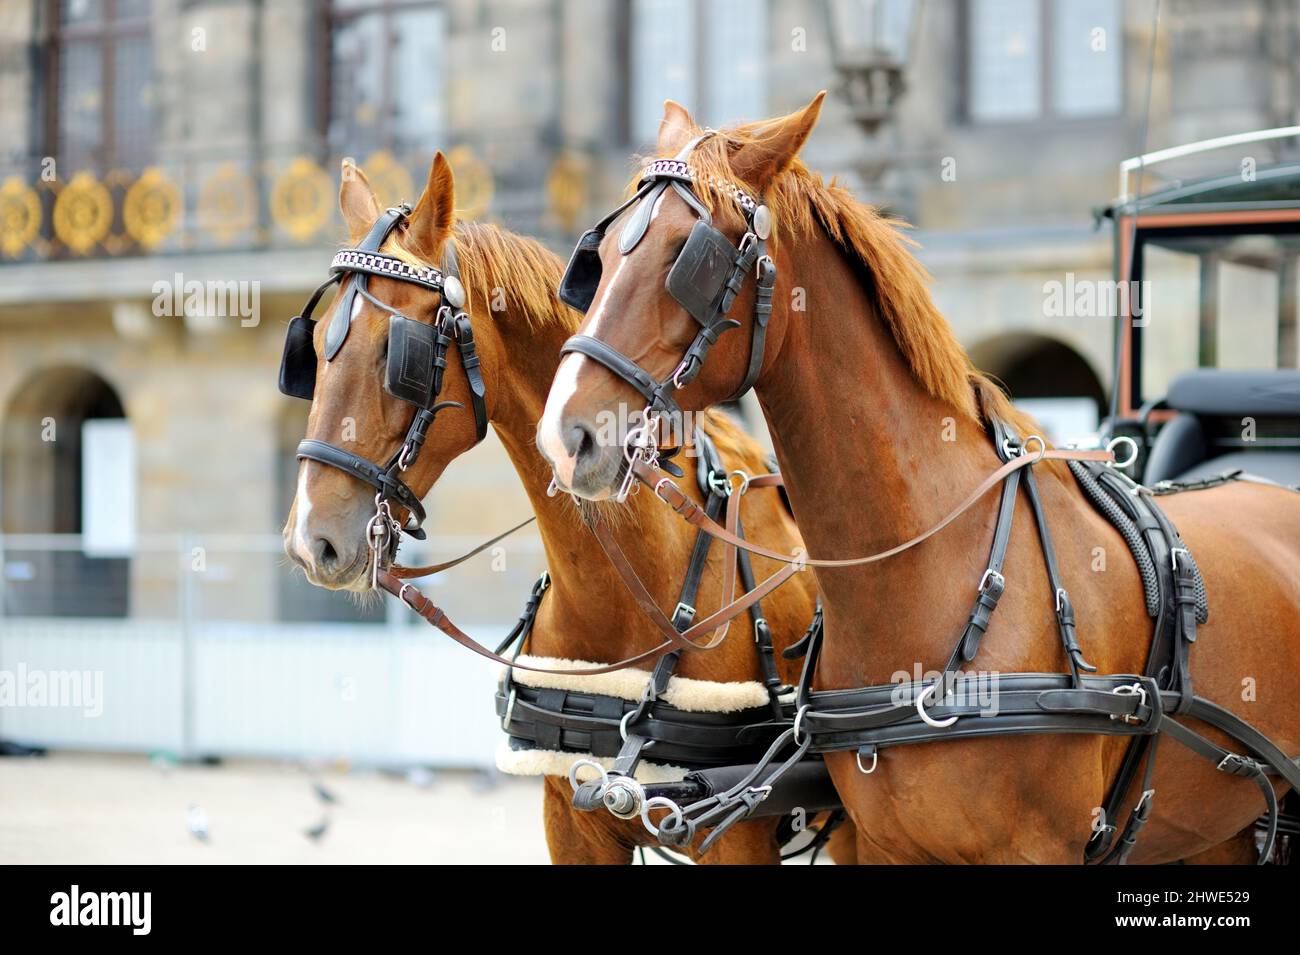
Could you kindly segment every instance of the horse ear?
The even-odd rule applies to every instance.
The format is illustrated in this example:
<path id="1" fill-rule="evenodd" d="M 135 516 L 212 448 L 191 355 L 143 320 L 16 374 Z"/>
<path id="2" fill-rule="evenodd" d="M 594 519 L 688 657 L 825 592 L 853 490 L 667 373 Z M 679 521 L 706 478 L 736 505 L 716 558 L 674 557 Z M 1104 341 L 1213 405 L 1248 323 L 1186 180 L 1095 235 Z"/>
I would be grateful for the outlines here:
<path id="1" fill-rule="evenodd" d="M 453 225 L 455 200 L 454 179 L 450 164 L 442 152 L 438 150 L 431 165 L 427 184 L 411 214 L 407 228 L 406 237 L 411 249 L 430 261 L 439 255 Z"/>
<path id="2" fill-rule="evenodd" d="M 383 210 L 380 203 L 363 171 L 348 157 L 342 161 L 339 201 L 341 212 L 353 242 L 359 241 L 367 232 Z"/>
<path id="3" fill-rule="evenodd" d="M 827 91 L 823 90 L 817 94 L 809 104 L 800 110 L 762 125 L 755 131 L 753 141 L 742 143 L 729 159 L 733 170 L 741 179 L 760 190 L 788 168 L 798 154 L 816 123 Z"/>
<path id="4" fill-rule="evenodd" d="M 657 149 L 661 154 L 675 153 L 694 135 L 697 127 L 687 108 L 669 98 L 664 104 L 664 114 L 659 127 Z"/>

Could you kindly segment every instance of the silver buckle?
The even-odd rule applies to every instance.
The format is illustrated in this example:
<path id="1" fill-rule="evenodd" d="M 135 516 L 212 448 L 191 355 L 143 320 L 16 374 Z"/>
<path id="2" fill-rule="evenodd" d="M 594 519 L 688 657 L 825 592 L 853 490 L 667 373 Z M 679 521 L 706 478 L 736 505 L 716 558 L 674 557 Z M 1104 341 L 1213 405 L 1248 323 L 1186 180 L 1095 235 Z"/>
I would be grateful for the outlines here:
<path id="1" fill-rule="evenodd" d="M 1139 696 L 1139 706 L 1147 705 L 1147 691 L 1139 682 L 1129 685 L 1121 685 L 1112 690 L 1113 695 L 1126 696 Z M 1113 714 L 1109 717 L 1113 721 L 1121 721 L 1129 725 L 1137 725 L 1143 721 L 1135 715 Z"/>
<path id="2" fill-rule="evenodd" d="M 984 591 L 986 584 L 991 580 L 996 579 L 1001 587 L 1005 587 L 1005 578 L 1003 574 L 990 567 L 986 569 L 978 585 L 977 590 Z"/>

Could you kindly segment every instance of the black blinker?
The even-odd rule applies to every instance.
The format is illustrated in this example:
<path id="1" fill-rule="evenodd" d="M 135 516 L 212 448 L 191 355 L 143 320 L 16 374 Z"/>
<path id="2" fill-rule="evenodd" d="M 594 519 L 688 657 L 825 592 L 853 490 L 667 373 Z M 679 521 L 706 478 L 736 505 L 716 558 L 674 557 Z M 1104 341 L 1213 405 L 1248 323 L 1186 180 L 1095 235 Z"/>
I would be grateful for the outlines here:
<path id="1" fill-rule="evenodd" d="M 434 397 L 435 342 L 436 332 L 433 326 L 414 320 L 394 315 L 390 317 L 387 358 L 384 387 L 391 395 L 421 407 L 428 407 Z"/>
<path id="2" fill-rule="evenodd" d="M 558 298 L 562 303 L 583 313 L 589 309 L 600 281 L 602 269 L 599 253 L 599 247 L 603 238 L 603 230 L 589 229 L 579 238 L 562 278 L 558 290 Z"/>
<path id="3" fill-rule="evenodd" d="M 314 348 L 313 336 L 315 321 L 300 315 L 292 319 L 287 330 L 279 375 L 279 390 L 285 395 L 311 401 L 314 394 L 317 360 Z"/>
<path id="4" fill-rule="evenodd" d="M 667 291 L 703 326 L 711 323 L 737 260 L 737 250 L 724 234 L 703 220 L 697 220 L 682 251 L 669 272 L 665 283 Z"/>

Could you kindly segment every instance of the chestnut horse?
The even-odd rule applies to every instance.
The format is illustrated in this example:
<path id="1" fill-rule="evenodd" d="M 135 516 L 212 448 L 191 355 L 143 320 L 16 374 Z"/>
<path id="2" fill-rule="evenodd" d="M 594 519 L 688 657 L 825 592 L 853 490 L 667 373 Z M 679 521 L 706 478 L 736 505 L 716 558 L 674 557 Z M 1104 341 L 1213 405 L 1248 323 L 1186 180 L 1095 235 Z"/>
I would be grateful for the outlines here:
<path id="1" fill-rule="evenodd" d="M 440 153 L 433 162 L 426 187 L 407 224 L 381 251 L 415 264 L 442 263 L 447 240 L 454 242 L 481 364 L 489 419 L 517 470 L 537 518 L 551 580 L 525 650 L 534 657 L 603 662 L 625 658 L 662 642 L 579 517 L 569 495 L 548 496 L 549 472 L 534 450 L 533 438 L 563 342 L 576 328 L 577 316 L 555 300 L 562 263 L 536 242 L 487 224 L 453 223 L 454 191 L 451 169 Z M 356 453 L 383 461 L 404 435 L 411 411 L 381 387 L 382 354 L 387 342 L 388 316 L 368 301 L 356 317 L 346 345 L 331 362 L 320 361 L 307 436 L 337 442 L 347 417 L 355 420 Z M 306 459 L 300 463 L 298 489 L 284 529 L 285 550 L 318 586 L 367 589 L 365 528 L 373 512 L 373 491 L 339 470 Z M 572 808 L 570 786 L 563 775 L 545 775 L 544 825 L 552 859 L 558 863 L 629 863 L 635 846 L 652 842 L 639 820 L 621 821 L 604 810 L 585 814 Z M 632 500 L 631 514 L 610 517 L 614 535 L 661 606 L 674 605 L 696 535 L 645 495 Z M 440 397 L 464 406 L 440 413 L 416 462 L 404 477 L 421 497 L 430 490 L 451 461 L 477 444 L 468 383 L 461 362 L 450 359 Z M 738 629 L 714 651 L 684 654 L 675 672 L 703 692 L 737 692 L 744 682 L 762 680 L 752 640 Z M 815 591 L 812 576 L 802 573 L 764 603 L 784 681 L 793 682 L 798 671 L 778 652 L 802 635 L 814 611 Z M 773 863 L 780 860 L 773 817 L 740 824 L 701 859 L 712 863 Z M 747 531 L 792 547 L 800 543 L 796 526 L 776 491 L 755 491 L 745 499 L 744 518 Z M 766 473 L 762 449 L 721 414 L 709 413 L 702 424 L 730 468 Z M 340 196 L 341 213 L 355 242 L 383 211 L 361 169 L 345 168 Z M 369 288 L 376 298 L 408 316 L 428 322 L 440 304 L 436 293 L 393 279 L 372 277 Z M 722 554 L 713 546 L 699 597 L 701 610 L 719 603 Z M 563 774 L 579 753 L 529 770 Z M 831 855 L 851 862 L 853 843 L 839 837 Z M 571 679 L 600 693 L 598 681 L 620 675 Z M 769 573 L 774 564 L 757 560 L 755 573 Z"/>
<path id="2" fill-rule="evenodd" d="M 1022 436 L 1036 430 L 972 364 L 930 299 L 926 275 L 896 227 L 835 183 L 826 184 L 796 157 L 820 113 L 822 96 L 787 117 L 728 129 L 699 141 L 687 158 L 698 197 L 733 246 L 749 226 L 733 194 L 737 188 L 767 204 L 775 226 L 768 248 L 777 273 L 773 306 L 756 387 L 810 558 L 847 558 L 882 551 L 934 525 L 1001 464 L 985 429 L 991 417 L 1010 422 Z M 859 861 L 1078 863 L 1129 740 L 1113 736 L 1021 735 L 887 748 L 872 775 L 859 771 L 852 751 L 825 756 L 859 836 Z M 1159 500 L 1198 560 L 1212 612 L 1190 654 L 1197 693 L 1243 717 L 1292 755 L 1300 749 L 1300 498 L 1280 488 L 1236 483 Z M 877 565 L 818 570 L 827 633 L 816 677 L 818 689 L 859 687 L 941 668 L 963 626 L 991 544 L 997 500 L 988 494 L 937 537 Z M 1119 534 L 1089 503 L 1063 462 L 1042 462 L 1034 467 L 1087 658 L 1104 673 L 1141 673 L 1152 637 L 1139 576 Z M 623 256 L 615 226 L 600 246 L 601 278 L 583 331 L 635 361 L 658 382 L 667 382 L 701 326 L 665 287 L 667 273 L 701 215 L 671 188 L 635 224 L 645 235 Z M 1154 863 L 1188 857 L 1224 843 L 1259 817 L 1263 804 L 1255 783 L 1226 774 L 1182 746 L 1165 744 L 1157 753 L 1153 815 L 1131 860 Z M 574 439 L 613 407 L 646 403 L 626 381 L 586 354 L 568 354 L 560 365 L 537 437 L 560 485 L 592 500 L 608 497 L 620 474 L 623 449 Z M 1066 664 L 1033 517 L 1021 494 L 1005 569 L 1006 592 L 969 671 L 1064 672 Z M 752 272 L 729 312 L 741 329 L 721 338 L 694 379 L 671 394 L 685 411 L 707 407 L 734 391 L 749 367 L 756 297 Z M 660 128 L 658 155 L 671 157 L 702 133 L 683 108 L 669 102 Z M 1192 727 L 1220 741 L 1217 732 L 1193 721 Z"/>

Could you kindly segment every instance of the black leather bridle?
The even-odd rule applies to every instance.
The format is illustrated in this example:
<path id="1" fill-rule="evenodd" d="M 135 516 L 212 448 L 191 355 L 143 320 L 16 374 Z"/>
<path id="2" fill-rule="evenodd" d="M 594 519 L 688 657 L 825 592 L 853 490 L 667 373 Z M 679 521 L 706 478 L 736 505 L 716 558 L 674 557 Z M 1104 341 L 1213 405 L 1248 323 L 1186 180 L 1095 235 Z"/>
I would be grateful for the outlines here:
<path id="1" fill-rule="evenodd" d="M 306 438 L 297 446 L 297 458 L 317 461 L 343 471 L 376 490 L 376 515 L 368 531 L 377 566 L 379 554 L 395 552 L 400 531 L 420 540 L 427 536 L 421 526 L 427 516 L 419 497 L 405 482 L 402 475 L 415 462 L 438 412 L 449 407 L 462 407 L 458 402 L 436 400 L 441 391 L 448 347 L 455 340 L 469 384 L 477 441 L 484 439 L 488 422 L 484 388 L 470 320 L 464 309 L 467 294 L 459 277 L 454 243 L 448 243 L 443 270 L 413 265 L 379 251 L 386 238 L 409 217 L 412 208 L 404 204 L 387 210 L 376 220 L 359 246 L 338 251 L 330 266 L 331 276 L 313 292 L 302 312 L 290 322 L 280 372 L 280 391 L 290 396 L 310 399 L 314 396 L 316 361 L 312 314 L 324 292 L 335 283 L 344 282 L 325 336 L 325 361 L 333 360 L 347 339 L 358 294 L 390 315 L 389 350 L 384 385 L 389 393 L 416 406 L 414 417 L 400 445 L 382 466 L 335 444 Z M 375 297 L 367 288 L 370 275 L 395 279 L 437 292 L 441 298 L 433 325 L 413 320 Z M 390 502 L 408 510 L 406 523 L 398 523 L 391 515 Z"/>
<path id="2" fill-rule="evenodd" d="M 580 237 L 558 288 L 561 302 L 586 313 L 594 297 L 601 274 L 599 247 L 608 227 L 628 209 L 635 207 L 619 237 L 620 253 L 629 255 L 647 232 L 656 202 L 671 187 L 700 217 L 668 275 L 665 288 L 702 326 L 671 375 L 660 381 L 626 355 L 592 335 L 575 334 L 562 346 L 562 353 L 583 354 L 608 368 L 645 398 L 647 416 L 681 412 L 671 393 L 689 384 L 697 376 L 708 353 L 723 332 L 741 324 L 727 315 L 748 274 L 754 270 L 757 285 L 750 356 L 744 378 L 728 400 L 736 400 L 754 386 L 763 362 L 766 333 L 771 314 L 776 268 L 765 247 L 772 225 L 770 210 L 759 200 L 726 183 L 702 182 L 686 161 L 697 145 L 714 133 L 710 129 L 689 142 L 674 158 L 656 160 L 645 167 L 636 192 Z M 716 187 L 736 203 L 745 217 L 747 229 L 737 246 L 712 225 L 712 216 L 694 190 L 701 185 Z"/>

